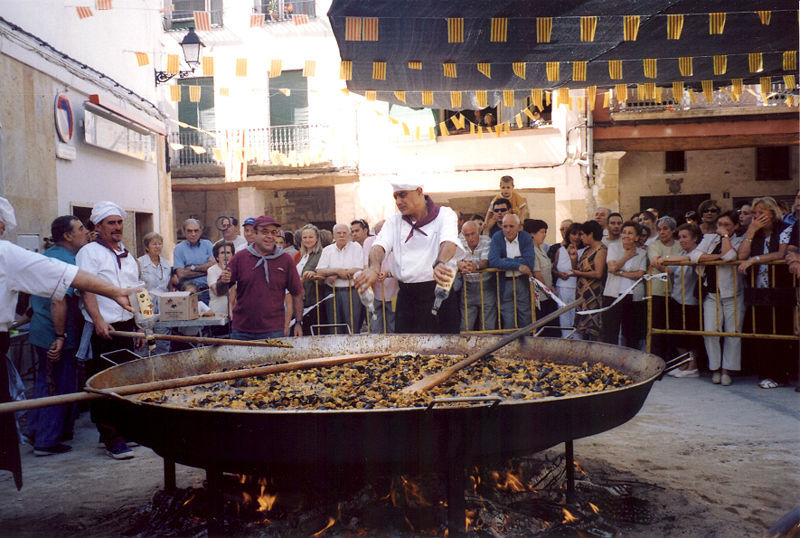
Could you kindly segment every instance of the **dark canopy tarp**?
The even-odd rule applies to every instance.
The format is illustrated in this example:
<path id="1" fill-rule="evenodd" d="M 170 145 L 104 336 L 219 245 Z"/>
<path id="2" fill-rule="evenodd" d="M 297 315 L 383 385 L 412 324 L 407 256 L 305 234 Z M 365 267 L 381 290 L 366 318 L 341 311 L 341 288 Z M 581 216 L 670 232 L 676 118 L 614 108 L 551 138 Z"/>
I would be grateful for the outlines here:
<path id="1" fill-rule="evenodd" d="M 496 100 L 501 89 L 525 92 L 535 89 L 610 87 L 620 83 L 635 84 L 654 82 L 660 86 L 669 86 L 675 81 L 683 81 L 687 87 L 699 88 L 702 80 L 712 80 L 715 87 L 730 85 L 732 79 L 741 78 L 746 83 L 757 83 L 761 77 L 772 76 L 774 82 L 782 82 L 782 76 L 795 73 L 797 69 L 783 70 L 783 52 L 798 49 L 798 8 L 796 0 L 755 1 L 731 0 L 642 0 L 620 1 L 598 0 L 334 0 L 328 15 L 344 61 L 352 61 L 352 77 L 347 83 L 350 90 L 361 94 L 369 90 L 377 91 L 377 99 L 396 102 L 393 91 L 405 91 L 408 105 L 421 106 L 421 91 L 434 91 L 435 106 L 450 108 L 450 91 L 488 90 L 490 102 Z M 537 43 L 537 18 L 553 17 L 550 43 Z M 448 43 L 448 18 L 463 18 L 463 42 Z M 624 17 L 639 15 L 638 37 L 634 42 L 623 40 Z M 368 19 L 377 17 L 377 41 L 372 29 L 360 31 L 359 40 L 345 39 L 348 17 L 352 28 L 373 23 Z M 668 15 L 684 15 L 680 39 L 667 39 Z M 594 41 L 581 41 L 581 17 L 597 17 Z M 508 19 L 505 41 L 491 42 L 492 18 Z M 709 34 L 709 13 L 725 13 L 725 23 L 722 35 Z M 573 81 L 573 65 L 577 61 L 586 61 L 586 81 Z M 610 79 L 609 60 L 622 60 L 622 79 Z M 749 53 L 762 53 L 763 70 L 751 73 Z M 559 63 L 559 79 L 551 82 L 546 76 L 546 61 Z M 678 58 L 692 57 L 692 76 L 681 76 Z M 727 64 L 724 74 L 714 75 L 714 55 L 725 55 Z M 643 59 L 657 59 L 655 79 L 645 77 Z M 385 80 L 373 79 L 373 62 L 386 62 Z M 443 63 L 456 63 L 456 78 L 444 77 Z M 514 62 L 525 62 L 525 78 L 515 75 L 511 67 Z M 491 79 L 478 71 L 478 62 L 490 63 Z M 769 24 L 763 24 L 755 10 L 769 10 Z M 410 69 L 408 62 L 422 62 L 422 69 Z M 470 108 L 470 95 L 465 93 L 465 107 Z"/>

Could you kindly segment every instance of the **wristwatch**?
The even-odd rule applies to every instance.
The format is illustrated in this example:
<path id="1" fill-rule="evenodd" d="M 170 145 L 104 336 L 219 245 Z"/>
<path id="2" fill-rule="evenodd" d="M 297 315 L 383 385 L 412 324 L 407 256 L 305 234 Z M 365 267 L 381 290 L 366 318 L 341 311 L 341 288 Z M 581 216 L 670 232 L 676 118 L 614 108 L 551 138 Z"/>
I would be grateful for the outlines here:
<path id="1" fill-rule="evenodd" d="M 438 264 L 445 263 L 442 260 L 438 259 L 436 259 L 432 265 L 432 268 L 435 268 Z"/>
<path id="2" fill-rule="evenodd" d="M 196 266 L 197 265 L 193 264 L 189 266 L 191 271 L 196 271 Z"/>

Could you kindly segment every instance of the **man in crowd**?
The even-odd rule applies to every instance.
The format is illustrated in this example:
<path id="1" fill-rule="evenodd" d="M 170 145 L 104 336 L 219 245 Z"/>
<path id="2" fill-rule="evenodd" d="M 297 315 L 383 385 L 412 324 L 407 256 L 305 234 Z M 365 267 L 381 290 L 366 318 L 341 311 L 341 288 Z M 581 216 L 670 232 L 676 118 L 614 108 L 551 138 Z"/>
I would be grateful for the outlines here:
<path id="1" fill-rule="evenodd" d="M 250 217 L 243 222 L 243 236 L 247 245 L 251 244 L 254 241 L 255 235 L 254 227 L 255 219 L 256 218 Z M 236 252 L 239 252 L 239 249 L 236 249 Z"/>
<path id="2" fill-rule="evenodd" d="M 567 232 L 573 221 L 569 219 L 566 219 L 562 221 L 559 229 L 562 237 L 562 242 L 551 245 L 547 250 L 547 254 L 551 262 L 555 263 L 556 254 L 562 245 L 569 245 L 569 240 L 567 236 Z"/>
<path id="3" fill-rule="evenodd" d="M 63 298 L 58 299 L 33 296 L 30 303 L 33 310 L 28 338 L 33 347 L 37 362 L 37 367 L 34 394 L 35 398 L 71 393 L 77 391 L 75 353 L 80 342 L 83 324 L 77 291 L 70 287 Z M 71 439 L 75 417 L 69 404 L 31 410 L 27 415 L 27 437 L 33 442 L 35 456 L 46 456 L 68 452 L 72 447 L 61 442 Z M 44 255 L 76 266 L 76 253 L 89 241 L 89 233 L 77 217 L 67 215 L 56 218 L 51 225 L 51 233 L 55 244 L 45 251 Z"/>
<path id="4" fill-rule="evenodd" d="M 607 236 L 607 221 L 611 212 L 609 208 L 603 207 L 598 207 L 595 212 L 594 220 L 599 223 L 603 230 L 603 237 Z"/>
<path id="5" fill-rule="evenodd" d="M 235 253 L 243 249 L 247 246 L 248 242 L 245 238 L 238 233 L 238 220 L 234 217 L 221 217 L 220 222 L 220 226 L 222 229 L 222 236 L 225 241 L 233 244 Z"/>
<path id="6" fill-rule="evenodd" d="M 79 268 L 121 288 L 130 287 L 139 281 L 139 268 L 135 257 L 130 253 L 122 242 L 123 224 L 126 212 L 113 202 L 103 201 L 94 205 L 90 218 L 98 235 L 96 241 L 87 244 L 77 252 L 76 261 Z M 122 349 L 132 350 L 145 344 L 142 339 L 133 339 L 113 335 L 112 330 L 133 332 L 137 330 L 132 314 L 113 300 L 90 293 L 82 293 L 84 319 L 93 324 L 94 332 L 91 341 L 93 357 L 87 364 L 87 374 L 91 376 L 110 366 L 100 355 Z M 108 455 L 115 459 L 128 459 L 133 457 L 133 453 L 115 426 L 114 419 L 105 402 L 92 402 L 92 418 L 100 435 L 100 442 L 105 444 Z"/>
<path id="7" fill-rule="evenodd" d="M 369 226 L 367 222 L 363 219 L 358 219 L 350 222 L 350 229 L 353 242 L 356 242 L 363 248 L 365 240 L 369 237 Z"/>
<path id="8" fill-rule="evenodd" d="M 621 243 L 621 235 L 623 220 L 622 215 L 616 211 L 608 215 L 606 232 L 607 232 L 602 241 L 608 248 L 612 245 Z"/>
<path id="9" fill-rule="evenodd" d="M 461 317 L 461 330 L 492 330 L 497 328 L 497 307 L 495 281 L 495 275 L 491 273 L 478 273 L 477 271 L 488 267 L 489 248 L 491 241 L 488 236 L 481 235 L 476 221 L 470 220 L 463 224 L 462 229 L 464 257 L 457 265 L 460 277 L 463 281 L 463 291 L 466 295 L 466 300 L 459 300 L 459 304 L 462 310 Z"/>
<path id="10" fill-rule="evenodd" d="M 505 215 L 509 214 L 511 209 L 511 202 L 504 198 L 496 200 L 493 204 L 492 209 L 495 219 L 494 225 L 490 227 L 487 234 L 490 239 L 497 233 L 501 231 L 502 229 L 501 223 Z"/>
<path id="11" fill-rule="evenodd" d="M 518 328 L 532 323 L 529 279 L 533 274 L 535 255 L 533 240 L 528 233 L 520 233 L 520 224 L 518 216 L 509 213 L 503 219 L 502 234 L 497 234 L 492 237 L 489 252 L 489 266 L 495 268 L 506 270 L 500 281 L 500 309 L 502 321 L 502 328 Z"/>
<path id="12" fill-rule="evenodd" d="M 340 223 L 333 226 L 334 243 L 324 247 L 316 270 L 317 275 L 326 278 L 329 285 L 333 286 L 335 293 L 334 299 L 326 301 L 328 321 L 335 324 L 346 324 L 354 334 L 359 331 L 361 319 L 362 307 L 356 288 L 351 285 L 351 280 L 363 267 L 363 249 L 358 242 L 350 241 L 350 229 L 346 224 Z M 340 333 L 340 328 L 334 327 L 335 334 Z"/>
<path id="13" fill-rule="evenodd" d="M 207 304 L 209 302 L 207 278 L 207 270 L 216 263 L 213 254 L 213 245 L 209 240 L 201 238 L 202 226 L 198 219 L 190 218 L 184 221 L 182 228 L 185 239 L 175 246 L 173 253 L 173 264 L 180 282 L 189 281 L 200 291 L 199 300 Z"/>
<path id="14" fill-rule="evenodd" d="M 292 258 L 276 245 L 275 239 L 278 233 L 280 224 L 271 216 L 260 216 L 254 220 L 255 240 L 242 251 L 237 251 L 215 285 L 216 295 L 225 295 L 231 285 L 236 285 L 236 301 L 232 312 L 231 337 L 240 340 L 257 340 L 284 336 L 285 312 L 284 306 L 285 290 L 291 295 L 295 323 L 293 331 L 295 336 L 302 336 L 303 287 Z"/>
<path id="15" fill-rule="evenodd" d="M 375 299 L 374 305 L 378 320 L 368 319 L 368 329 L 371 334 L 386 334 L 395 332 L 395 312 L 393 308 L 393 301 L 398 295 L 398 280 L 391 275 L 391 269 L 393 262 L 393 253 L 389 253 L 383 259 L 377 281 L 373 288 Z M 375 234 L 368 237 L 365 241 L 363 247 L 363 263 L 366 268 L 369 263 L 369 253 L 385 221 L 381 220 L 375 226 Z"/>
<path id="16" fill-rule="evenodd" d="M 457 227 L 458 217 L 451 208 L 437 206 L 430 197 L 424 194 L 421 182 L 411 180 L 392 184 L 394 199 L 399 212 L 387 219 L 369 253 L 369 267 L 360 273 L 354 282 L 357 288 L 362 289 L 375 284 L 381 271 L 381 263 L 388 253 L 395 254 L 391 272 L 399 281 L 396 314 L 396 332 L 401 333 L 433 333 L 440 334 L 457 333 L 459 320 L 457 298 L 453 293 L 444 302 L 435 317 L 431 312 L 434 301 L 436 283 L 449 288 L 455 275 L 446 265 L 455 256 L 457 260 L 462 254 Z"/>

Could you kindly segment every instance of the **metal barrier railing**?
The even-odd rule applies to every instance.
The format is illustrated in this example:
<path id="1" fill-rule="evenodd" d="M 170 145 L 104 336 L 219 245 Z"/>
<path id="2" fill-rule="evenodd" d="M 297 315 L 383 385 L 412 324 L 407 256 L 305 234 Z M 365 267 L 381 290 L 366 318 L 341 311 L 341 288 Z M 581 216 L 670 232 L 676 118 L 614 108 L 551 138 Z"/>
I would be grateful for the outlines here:
<path id="1" fill-rule="evenodd" d="M 786 340 L 800 340 L 800 333 L 798 329 L 798 296 L 798 278 L 792 274 L 790 278 L 785 275 L 786 283 L 791 282 L 791 292 L 784 294 L 771 294 L 774 301 L 756 305 L 753 299 L 751 306 L 743 305 L 744 311 L 750 310 L 750 328 L 743 327 L 734 331 L 706 330 L 703 312 L 704 300 L 698 290 L 702 284 L 702 276 L 698 279 L 695 290 L 687 293 L 685 272 L 681 270 L 680 287 L 681 307 L 680 327 L 670 327 L 670 295 L 673 287 L 670 277 L 666 282 L 665 288 L 664 315 L 665 327 L 653 327 L 654 311 L 651 279 L 647 281 L 648 310 L 647 315 L 647 352 L 651 350 L 653 335 L 687 335 Z M 768 276 L 769 288 L 755 288 L 756 272 L 752 270 L 748 273 L 749 285 L 743 285 L 737 270 L 742 261 L 715 261 L 695 263 L 687 262 L 665 262 L 664 266 L 681 266 L 700 267 L 704 271 L 715 270 L 715 290 L 708 295 L 714 294 L 715 326 L 720 328 L 723 298 L 719 288 L 721 270 L 733 270 L 733 295 L 734 319 L 739 320 L 739 296 L 745 294 L 746 290 L 761 289 L 785 289 L 776 287 L 780 282 L 777 278 L 777 272 L 787 265 L 783 260 L 779 260 L 765 263 L 768 268 Z M 791 307 L 794 311 L 793 335 L 778 331 L 777 309 Z M 686 304 L 687 298 L 692 292 L 697 296 L 699 330 L 687 328 Z M 757 326 L 756 306 L 770 307 L 769 332 L 758 331 Z M 648 273 L 653 274 L 657 272 L 652 266 Z"/>

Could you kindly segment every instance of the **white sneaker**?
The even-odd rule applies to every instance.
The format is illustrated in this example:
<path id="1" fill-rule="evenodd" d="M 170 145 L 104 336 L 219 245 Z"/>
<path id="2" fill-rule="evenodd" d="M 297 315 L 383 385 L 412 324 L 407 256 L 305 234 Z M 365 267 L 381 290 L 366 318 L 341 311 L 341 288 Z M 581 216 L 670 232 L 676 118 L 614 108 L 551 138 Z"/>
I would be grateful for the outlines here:
<path id="1" fill-rule="evenodd" d="M 674 377 L 681 378 L 699 378 L 699 372 L 696 368 L 694 369 L 681 370 L 679 369 L 674 371 L 675 373 Z"/>

